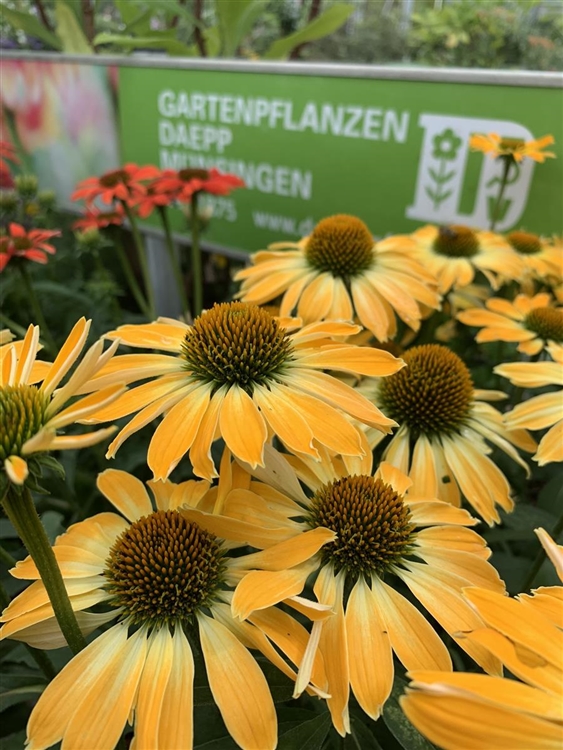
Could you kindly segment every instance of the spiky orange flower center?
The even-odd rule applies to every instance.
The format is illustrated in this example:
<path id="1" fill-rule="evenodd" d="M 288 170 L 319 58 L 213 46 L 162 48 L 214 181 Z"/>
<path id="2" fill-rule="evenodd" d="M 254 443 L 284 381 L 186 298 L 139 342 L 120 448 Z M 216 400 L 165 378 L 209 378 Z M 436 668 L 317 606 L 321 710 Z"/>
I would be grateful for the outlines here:
<path id="1" fill-rule="evenodd" d="M 198 317 L 186 335 L 182 347 L 182 354 L 193 377 L 199 380 L 220 385 L 239 385 L 251 395 L 255 384 L 266 384 L 283 371 L 284 367 L 291 358 L 292 349 L 291 340 L 270 314 L 257 306 L 238 302 L 218 304 Z"/>
<path id="2" fill-rule="evenodd" d="M 499 145 L 499 148 L 501 151 L 514 153 L 520 151 L 525 144 L 525 142 L 523 139 L 513 138 L 502 138 Z"/>
<path id="3" fill-rule="evenodd" d="M 178 621 L 191 621 L 195 613 L 212 602 L 222 583 L 224 565 L 220 546 L 215 536 L 186 519 L 178 511 L 158 511 L 136 521 L 116 540 L 107 559 L 104 574 L 107 580 L 106 588 L 113 598 L 111 603 L 116 607 L 122 607 L 127 618 L 138 624 L 160 624 Z"/>
<path id="4" fill-rule="evenodd" d="M 9 386 L 0 386 L 0 462 L 4 462 L 7 457 L 15 455 L 21 455 L 22 446 L 42 428 L 47 421 L 46 412 L 49 401 L 35 385 L 25 385 Z"/>
<path id="5" fill-rule="evenodd" d="M 559 343 L 563 342 L 563 310 L 548 307 L 533 309 L 525 318 L 525 325 L 527 329 L 533 331 L 541 338 L 545 340 L 550 340 Z"/>
<path id="6" fill-rule="evenodd" d="M 311 501 L 309 523 L 313 527 L 327 527 L 338 535 L 334 542 L 322 548 L 323 563 L 332 563 L 337 573 L 344 568 L 353 578 L 362 573 L 368 575 L 374 572 L 381 575 L 406 554 L 413 526 L 409 522 L 410 512 L 404 503 L 402 497 L 381 480 L 370 476 L 347 476 L 326 484 L 317 491 Z"/>
<path id="7" fill-rule="evenodd" d="M 469 370 L 458 356 L 447 348 L 440 345 L 431 344 L 412 348 L 402 356 L 408 366 L 380 382 L 380 402 L 385 414 L 395 420 L 401 425 L 405 424 L 414 434 L 437 435 L 459 431 L 468 417 L 473 399 L 473 384 Z"/>
<path id="8" fill-rule="evenodd" d="M 200 179 L 205 180 L 209 178 L 209 173 L 206 169 L 190 168 L 179 170 L 178 175 L 179 179 L 186 182 L 189 182 L 194 179 Z"/>
<path id="9" fill-rule="evenodd" d="M 129 181 L 129 175 L 126 170 L 122 169 L 118 169 L 107 173 L 101 176 L 99 180 L 101 186 L 105 188 L 111 188 L 115 187 L 121 183 L 127 184 Z"/>
<path id="10" fill-rule="evenodd" d="M 440 226 L 438 235 L 434 242 L 433 248 L 435 252 L 441 255 L 456 258 L 471 257 L 478 253 L 479 247 L 479 242 L 477 236 L 474 231 L 465 226 L 460 225 Z"/>
<path id="11" fill-rule="evenodd" d="M 535 254 L 541 251 L 542 247 L 540 239 L 536 234 L 517 231 L 507 235 L 507 239 L 511 246 L 518 252 L 522 254 Z"/>
<path id="12" fill-rule="evenodd" d="M 358 218 L 348 215 L 337 215 L 321 220 L 316 226 L 308 239 L 305 251 L 305 255 L 309 264 L 318 271 L 329 272 L 334 276 L 347 278 L 357 275 L 371 267 L 374 260 L 374 240 L 367 226 Z"/>

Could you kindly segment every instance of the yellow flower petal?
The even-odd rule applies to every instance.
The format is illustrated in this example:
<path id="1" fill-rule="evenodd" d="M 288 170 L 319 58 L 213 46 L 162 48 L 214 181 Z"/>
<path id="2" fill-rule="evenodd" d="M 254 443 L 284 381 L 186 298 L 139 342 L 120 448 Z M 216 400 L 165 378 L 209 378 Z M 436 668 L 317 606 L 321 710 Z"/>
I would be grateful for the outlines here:
<path id="1" fill-rule="evenodd" d="M 230 387 L 223 400 L 219 417 L 219 424 L 221 433 L 227 445 L 234 455 L 249 464 L 253 468 L 264 463 L 264 444 L 267 438 L 267 432 L 264 420 L 253 401 L 245 391 L 235 384 Z"/>
<path id="2" fill-rule="evenodd" d="M 28 476 L 29 472 L 27 464 L 25 460 L 19 456 L 14 455 L 5 459 L 4 464 L 4 468 L 9 480 L 15 484 L 19 485 L 23 485 Z"/>
<path id="3" fill-rule="evenodd" d="M 200 615 L 198 620 L 201 644 L 210 686 L 214 699 L 220 710 L 227 729 L 237 744 L 246 750 L 274 750 L 277 744 L 277 720 L 274 705 L 267 682 L 254 658 L 240 642 L 225 626 L 211 618 Z"/>

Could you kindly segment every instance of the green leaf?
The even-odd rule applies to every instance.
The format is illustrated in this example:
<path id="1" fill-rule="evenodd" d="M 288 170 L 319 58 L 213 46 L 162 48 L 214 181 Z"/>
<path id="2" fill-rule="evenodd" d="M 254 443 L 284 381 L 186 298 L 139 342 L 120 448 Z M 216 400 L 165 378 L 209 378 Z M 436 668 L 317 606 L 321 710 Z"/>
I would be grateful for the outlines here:
<path id="1" fill-rule="evenodd" d="M 26 701 L 33 697 L 42 693 L 45 688 L 45 684 L 38 683 L 0 692 L 0 712 L 12 705 Z"/>
<path id="2" fill-rule="evenodd" d="M 238 48 L 266 7 L 268 0 L 229 0 L 229 2 L 219 2 L 215 5 L 218 18 L 222 41 L 222 47 L 221 56 L 226 57 L 234 56 Z"/>
<path id="3" fill-rule="evenodd" d="M 3 3 L 1 12 L 3 20 L 6 21 L 16 29 L 22 31 L 29 36 L 38 38 L 50 47 L 58 51 L 62 50 L 63 46 L 58 36 L 46 28 L 41 21 L 34 16 L 28 13 L 18 11 L 7 7 Z"/>
<path id="4" fill-rule="evenodd" d="M 336 3 L 329 8 L 303 28 L 288 36 L 275 41 L 263 55 L 263 59 L 286 59 L 295 47 L 304 43 L 320 39 L 332 33 L 342 26 L 354 9 L 353 5 L 345 3 Z"/>
<path id="5" fill-rule="evenodd" d="M 361 748 L 361 750 L 382 750 L 381 746 L 374 735 L 370 731 L 370 729 L 357 717 L 351 714 L 351 735 L 357 748 Z"/>
<path id="6" fill-rule="evenodd" d="M 140 13 L 136 3 L 132 3 L 131 0 L 114 0 L 114 3 L 124 23 L 128 26 L 136 21 L 139 17 Z"/>
<path id="7" fill-rule="evenodd" d="M 555 522 L 556 518 L 550 513 L 540 508 L 523 503 L 518 503 L 511 513 L 505 513 L 501 511 L 501 519 L 504 526 L 514 529 L 528 531 L 531 542 L 536 539 L 533 529 L 541 526 L 545 528 L 549 531 Z"/>
<path id="8" fill-rule="evenodd" d="M 155 34 L 149 36 L 139 37 L 108 33 L 100 33 L 94 38 L 93 42 L 94 46 L 99 46 L 105 44 L 111 44 L 129 51 L 139 49 L 161 49 L 171 55 L 178 56 L 193 56 L 193 52 L 192 48 L 176 39 L 168 36 L 163 36 Z"/>
<path id="9" fill-rule="evenodd" d="M 83 31 L 78 22 L 76 15 L 68 5 L 62 0 L 57 0 L 55 7 L 56 29 L 57 34 L 62 42 L 62 49 L 65 53 L 72 54 L 92 54 L 93 51 Z"/>
<path id="10" fill-rule="evenodd" d="M 434 746 L 423 737 L 408 720 L 399 705 L 399 699 L 404 693 L 407 683 L 405 680 L 398 676 L 396 676 L 391 694 L 384 706 L 382 714 L 383 721 L 393 736 L 405 750 L 434 750 Z"/>
<path id="11" fill-rule="evenodd" d="M 208 57 L 215 57 L 219 56 L 221 45 L 221 37 L 219 27 L 215 26 L 205 29 L 203 32 L 203 36 L 205 41 L 205 45 Z M 199 54 L 198 50 L 195 54 Z"/>
<path id="12" fill-rule="evenodd" d="M 325 713 L 309 721 L 302 723 L 298 726 L 288 730 L 287 732 L 280 734 L 277 748 L 280 750 L 321 750 L 325 738 L 331 727 L 330 713 L 326 712 Z"/>
<path id="13" fill-rule="evenodd" d="M 37 292 L 57 295 L 66 297 L 80 303 L 81 305 L 84 304 L 84 294 L 60 283 L 49 281 L 34 281 L 34 288 Z"/>

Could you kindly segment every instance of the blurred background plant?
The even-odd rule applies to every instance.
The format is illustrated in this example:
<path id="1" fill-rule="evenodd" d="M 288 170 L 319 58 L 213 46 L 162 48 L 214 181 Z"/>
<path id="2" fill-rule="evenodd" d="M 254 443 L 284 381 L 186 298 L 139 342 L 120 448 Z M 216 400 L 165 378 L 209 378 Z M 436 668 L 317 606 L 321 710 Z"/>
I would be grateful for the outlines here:
<path id="1" fill-rule="evenodd" d="M 237 57 L 253 59 L 293 59 L 366 63 L 408 63 L 437 66 L 516 68 L 550 71 L 563 69 L 563 0 L 388 0 L 228 0 L 80 0 L 3 0 L 0 31 L 3 46 L 77 53 L 154 51 L 176 56 Z"/>

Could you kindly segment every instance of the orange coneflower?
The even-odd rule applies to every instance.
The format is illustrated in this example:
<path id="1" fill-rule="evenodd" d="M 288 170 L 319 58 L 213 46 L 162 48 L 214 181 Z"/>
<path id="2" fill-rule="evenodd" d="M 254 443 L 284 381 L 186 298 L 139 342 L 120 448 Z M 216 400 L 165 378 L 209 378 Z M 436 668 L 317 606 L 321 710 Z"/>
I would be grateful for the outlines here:
<path id="1" fill-rule="evenodd" d="M 71 196 L 71 200 L 85 200 L 88 204 L 99 198 L 103 203 L 110 204 L 115 200 L 130 202 L 142 197 L 146 191 L 146 187 L 142 184 L 143 180 L 152 179 L 160 174 L 160 170 L 156 167 L 151 165 L 140 167 L 133 163 L 129 163 L 118 169 L 104 173 L 99 177 L 91 177 L 81 181 Z"/>
<path id="2" fill-rule="evenodd" d="M 354 389 L 322 371 L 328 368 L 344 372 L 387 376 L 403 367 L 403 361 L 384 351 L 342 343 L 342 339 L 359 331 L 358 325 L 331 322 L 312 324 L 292 333 L 282 326 L 290 324 L 253 305 L 237 302 L 218 304 L 198 317 L 192 326 L 168 319 L 145 325 L 125 325 L 107 335 L 131 347 L 160 349 L 164 354 L 131 354 L 118 357 L 85 388 L 151 378 L 148 382 L 125 393 L 111 408 L 103 410 L 91 419 L 112 419 L 138 412 L 110 445 L 108 456 L 112 456 L 129 436 L 160 415 L 166 414 L 152 437 L 148 453 L 148 463 L 156 478 L 165 479 L 188 451 L 196 475 L 209 479 L 217 474 L 210 453 L 212 444 L 220 435 L 234 454 L 254 466 L 263 464 L 263 450 L 269 435 L 277 434 L 291 450 L 319 458 L 318 445 L 324 445 L 344 455 L 361 455 L 364 450 L 359 432 L 344 415 L 349 415 L 377 429 L 389 431 L 394 424 Z"/>
<path id="3" fill-rule="evenodd" d="M 9 223 L 6 235 L 0 235 L 0 272 L 4 270 L 8 262 L 13 258 L 24 258 L 42 264 L 46 264 L 48 259 L 47 254 L 55 254 L 56 248 L 46 240 L 60 236 L 61 232 L 57 230 L 33 229 L 27 230 L 18 223 Z"/>
<path id="4" fill-rule="evenodd" d="M 239 295 L 243 301 L 260 305 L 282 295 L 280 315 L 291 315 L 295 309 L 306 324 L 324 319 L 352 320 L 356 314 L 362 325 L 370 330 L 381 342 L 394 337 L 397 330 L 396 315 L 414 330 L 418 330 L 422 315 L 420 305 L 439 308 L 439 297 L 435 290 L 435 279 L 412 255 L 414 244 L 409 237 L 391 237 L 375 243 L 367 226 L 355 216 L 337 215 L 321 220 L 311 234 L 296 242 L 279 242 L 252 256 L 253 265 L 239 272 L 234 279 L 243 281 Z"/>
<path id="5" fill-rule="evenodd" d="M 180 202 L 189 202 L 193 194 L 199 192 L 204 192 L 214 195 L 227 195 L 234 189 L 245 186 L 244 180 L 233 174 L 223 173 L 214 168 L 208 169 L 186 168 L 178 171 L 174 170 L 164 170 L 153 185 L 154 192 L 168 194 Z"/>
<path id="6" fill-rule="evenodd" d="M 105 228 L 111 225 L 121 226 L 125 218 L 125 212 L 121 204 L 117 204 L 112 211 L 101 211 L 92 207 L 87 207 L 84 216 L 73 223 L 72 228 L 81 230 L 98 229 Z"/>

